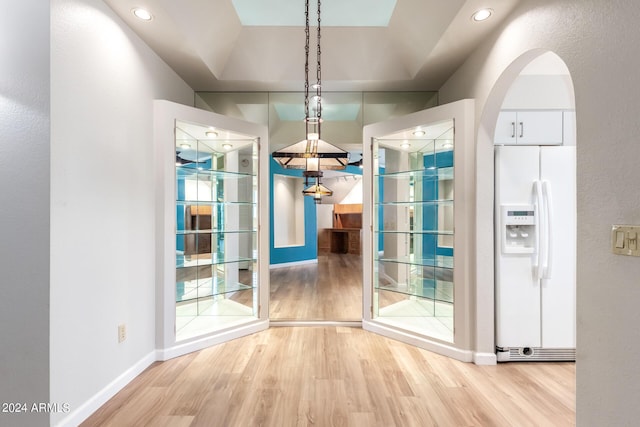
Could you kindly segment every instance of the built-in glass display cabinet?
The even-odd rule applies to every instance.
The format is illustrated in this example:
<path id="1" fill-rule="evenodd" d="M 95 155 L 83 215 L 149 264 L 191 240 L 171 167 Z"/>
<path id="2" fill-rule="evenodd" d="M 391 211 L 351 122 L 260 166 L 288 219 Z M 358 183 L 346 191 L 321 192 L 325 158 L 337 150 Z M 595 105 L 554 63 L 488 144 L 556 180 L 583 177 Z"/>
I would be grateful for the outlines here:
<path id="1" fill-rule="evenodd" d="M 178 121 L 176 125 L 175 153 L 176 157 L 175 175 L 176 179 L 176 333 L 178 338 L 187 337 L 211 325 L 213 318 L 219 327 L 242 320 L 247 316 L 256 315 L 257 306 L 254 300 L 257 293 L 257 246 L 258 144 L 256 138 L 220 129 L 215 129 Z"/>
<path id="2" fill-rule="evenodd" d="M 373 139 L 374 175 L 374 234 L 374 245 L 378 250 L 374 252 L 374 315 L 405 327 L 427 332 L 432 336 L 448 342 L 453 342 L 454 283 L 453 279 L 454 263 L 453 250 L 453 218 L 454 198 L 453 183 L 454 175 L 453 152 L 454 145 L 453 120 L 411 131 L 407 136 L 404 132 Z"/>
<path id="3" fill-rule="evenodd" d="M 159 285 L 159 347 L 171 357 L 260 330 L 268 328 L 268 234 L 260 227 L 268 213 L 267 189 L 261 187 L 268 179 L 268 169 L 260 166 L 268 160 L 261 147 L 267 140 L 267 127 L 249 123 L 165 101 L 156 101 L 156 140 L 157 180 L 159 185 L 157 230 L 159 243 L 157 276 Z"/>
<path id="4" fill-rule="evenodd" d="M 448 354 L 463 360 L 468 359 L 469 338 L 469 300 L 467 252 L 471 249 L 467 231 L 473 218 L 466 215 L 469 205 L 469 169 L 471 160 L 467 155 L 470 136 L 464 137 L 469 127 L 464 125 L 468 104 L 462 103 L 430 109 L 401 118 L 365 127 L 364 138 L 371 151 L 365 158 L 365 170 L 370 171 L 365 217 L 371 232 L 365 246 L 364 268 L 365 304 L 365 328 Z"/>

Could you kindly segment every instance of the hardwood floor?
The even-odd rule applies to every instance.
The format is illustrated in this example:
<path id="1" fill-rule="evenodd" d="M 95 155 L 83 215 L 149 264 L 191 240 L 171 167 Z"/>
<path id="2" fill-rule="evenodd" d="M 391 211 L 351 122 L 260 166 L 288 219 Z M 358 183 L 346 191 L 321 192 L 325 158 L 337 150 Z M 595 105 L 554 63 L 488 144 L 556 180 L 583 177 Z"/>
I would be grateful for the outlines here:
<path id="1" fill-rule="evenodd" d="M 324 327 L 298 327 L 276 327 L 168 361 L 155 363 L 85 421 L 81 426 L 171 426 L 182 427 L 311 426 L 400 427 L 415 426 L 551 426 L 558 427 L 575 425 L 575 363 L 508 363 L 495 366 L 480 366 L 460 362 L 356 328 L 328 326 Z M 358 255 L 323 254 L 319 258 L 319 263 L 271 270 L 271 295 L 270 316 L 272 320 L 361 320 L 362 293 L 361 259 Z"/>
<path id="2" fill-rule="evenodd" d="M 89 418 L 81 426 L 272 426 L 276 427 L 299 426 L 569 426 L 575 425 L 575 363 L 509 363 L 496 366 L 480 366 L 460 362 L 356 328 L 336 327 L 273 327 L 268 330 L 165 362 L 156 362 Z"/>
<path id="3" fill-rule="evenodd" d="M 362 317 L 362 260 L 360 255 L 347 254 L 323 253 L 318 256 L 318 264 L 306 264 L 284 268 L 278 268 L 270 270 L 270 320 L 317 320 L 340 321 L 360 321 Z"/>

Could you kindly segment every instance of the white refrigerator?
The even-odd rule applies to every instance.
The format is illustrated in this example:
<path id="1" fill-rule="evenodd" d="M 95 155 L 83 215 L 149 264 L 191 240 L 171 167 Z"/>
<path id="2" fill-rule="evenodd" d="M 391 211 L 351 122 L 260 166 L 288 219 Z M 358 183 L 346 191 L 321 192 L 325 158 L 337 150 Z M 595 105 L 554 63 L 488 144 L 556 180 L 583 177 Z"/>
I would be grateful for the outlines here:
<path id="1" fill-rule="evenodd" d="M 575 360 L 576 324 L 576 146 L 495 146 L 495 248 L 496 348 L 498 361 L 523 360 Z"/>

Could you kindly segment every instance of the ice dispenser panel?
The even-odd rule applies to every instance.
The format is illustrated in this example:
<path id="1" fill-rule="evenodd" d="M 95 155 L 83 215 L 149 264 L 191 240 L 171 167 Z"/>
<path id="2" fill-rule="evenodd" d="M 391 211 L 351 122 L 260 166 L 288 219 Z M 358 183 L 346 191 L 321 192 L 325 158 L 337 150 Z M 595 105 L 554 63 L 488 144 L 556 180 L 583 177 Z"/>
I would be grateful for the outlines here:
<path id="1" fill-rule="evenodd" d="M 534 253 L 536 240 L 535 241 L 536 226 L 535 209 L 533 205 L 520 205 L 516 206 L 510 205 L 503 205 L 501 210 L 502 228 L 502 253 L 525 254 Z"/>

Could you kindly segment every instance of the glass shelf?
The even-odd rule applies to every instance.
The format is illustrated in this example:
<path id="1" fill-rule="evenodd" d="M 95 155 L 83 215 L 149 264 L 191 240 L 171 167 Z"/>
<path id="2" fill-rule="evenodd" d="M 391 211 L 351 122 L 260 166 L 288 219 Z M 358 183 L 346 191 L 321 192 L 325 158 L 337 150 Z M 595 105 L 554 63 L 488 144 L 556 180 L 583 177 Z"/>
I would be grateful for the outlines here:
<path id="1" fill-rule="evenodd" d="M 228 200 L 220 199 L 214 200 L 210 196 L 208 200 L 187 198 L 186 196 L 184 197 L 176 197 L 176 206 L 183 207 L 197 206 L 216 207 L 228 208 L 238 206 L 238 207 L 247 206 L 256 206 L 256 203 L 251 200 L 244 199 L 244 200 L 237 197 L 232 198 L 237 200 L 227 199 Z"/>
<path id="2" fill-rule="evenodd" d="M 196 200 L 176 199 L 176 206 L 256 206 L 257 204 L 252 201 L 210 201 Z"/>
<path id="3" fill-rule="evenodd" d="M 202 230 L 176 230 L 176 235 L 183 235 L 206 234 L 246 234 L 257 233 L 257 230 L 253 229 L 248 229 L 226 230 L 219 230 L 206 229 Z"/>
<path id="4" fill-rule="evenodd" d="M 233 172 L 222 170 L 200 169 L 196 167 L 184 166 L 176 166 L 176 177 L 192 177 L 195 175 L 200 175 L 204 178 L 237 179 L 243 179 L 256 177 L 256 175 L 252 173 L 237 172 Z"/>
<path id="5" fill-rule="evenodd" d="M 450 180 L 454 178 L 454 167 L 445 167 L 443 168 L 423 169 L 402 171 L 387 173 L 382 173 L 374 174 L 374 178 L 393 179 L 408 179 L 441 180 Z"/>
<path id="6" fill-rule="evenodd" d="M 254 289 L 254 286 L 236 282 L 227 282 L 227 281 L 209 277 L 209 278 L 176 282 L 176 303 L 194 300 L 208 296 L 219 295 Z"/>
<path id="7" fill-rule="evenodd" d="M 408 207 L 417 206 L 434 206 L 453 205 L 454 200 L 450 199 L 437 199 L 439 200 L 416 201 L 390 201 L 376 202 L 375 205 L 384 207 L 385 206 L 410 206 Z"/>
<path id="8" fill-rule="evenodd" d="M 450 303 L 453 303 L 453 282 L 443 281 L 432 279 L 413 279 L 410 284 L 390 284 L 386 285 L 381 283 L 380 285 L 376 286 L 376 290 L 381 291 L 387 291 L 411 296 L 415 296 L 432 300 Z"/>
<path id="9" fill-rule="evenodd" d="M 426 267 L 440 268 L 453 269 L 453 257 L 449 256 L 439 255 L 432 258 L 417 258 L 412 255 L 399 257 L 386 257 L 378 255 L 373 259 L 378 262 L 384 262 L 410 265 Z"/>
<path id="10" fill-rule="evenodd" d="M 206 258 L 200 254 L 196 257 L 194 256 L 190 257 L 178 254 L 176 257 L 176 269 L 226 264 L 241 263 L 253 263 L 258 261 L 255 253 L 253 257 L 244 257 L 240 256 L 230 257 L 225 257 L 225 254 L 221 252 L 217 252 L 212 254 L 207 254 Z"/>
<path id="11" fill-rule="evenodd" d="M 395 235 L 399 234 L 420 235 L 454 235 L 454 231 L 444 230 L 378 230 L 373 233 L 385 235 L 383 234 L 391 234 Z"/>

